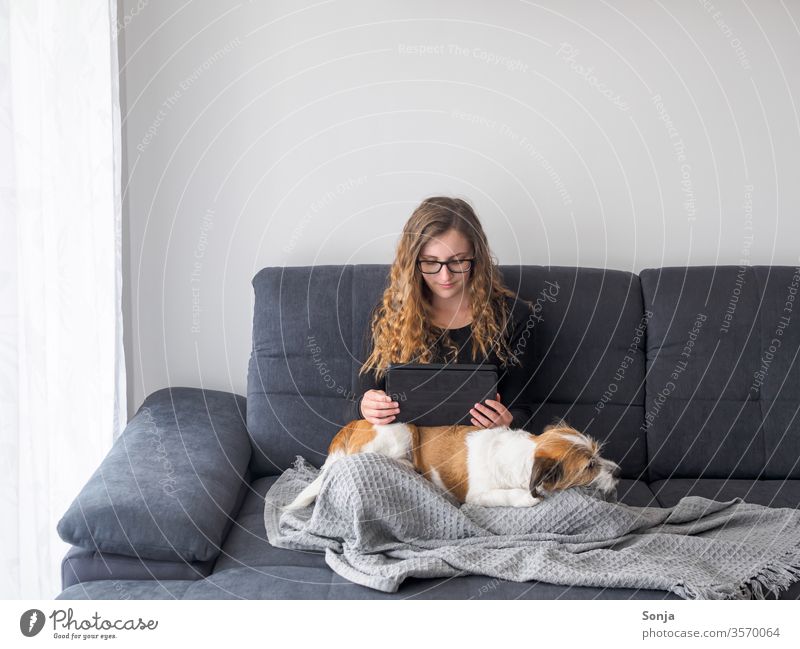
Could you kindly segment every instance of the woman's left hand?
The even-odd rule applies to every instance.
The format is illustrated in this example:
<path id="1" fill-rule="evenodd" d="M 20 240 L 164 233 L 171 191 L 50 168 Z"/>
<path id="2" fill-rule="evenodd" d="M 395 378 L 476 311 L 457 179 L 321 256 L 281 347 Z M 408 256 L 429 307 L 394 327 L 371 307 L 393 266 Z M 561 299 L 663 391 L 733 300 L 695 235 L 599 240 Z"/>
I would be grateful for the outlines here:
<path id="1" fill-rule="evenodd" d="M 484 404 L 478 403 L 470 410 L 472 425 L 488 428 L 504 426 L 508 428 L 513 420 L 513 416 L 510 412 L 500 401 L 500 394 L 496 393 L 496 400 L 486 399 Z"/>

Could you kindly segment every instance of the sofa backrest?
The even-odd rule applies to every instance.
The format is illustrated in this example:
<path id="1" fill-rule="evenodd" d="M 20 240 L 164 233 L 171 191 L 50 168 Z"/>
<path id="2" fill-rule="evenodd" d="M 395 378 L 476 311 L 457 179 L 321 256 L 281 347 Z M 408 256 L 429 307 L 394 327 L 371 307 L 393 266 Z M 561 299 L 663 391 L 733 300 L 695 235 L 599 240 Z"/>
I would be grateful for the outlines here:
<path id="1" fill-rule="evenodd" d="M 797 417 L 800 400 L 800 371 L 797 360 L 800 343 L 800 305 L 795 304 L 800 283 L 800 268 L 781 266 L 702 266 L 647 269 L 640 273 L 645 309 L 651 312 L 647 338 L 646 410 L 642 426 L 647 438 L 650 479 L 681 478 L 800 478 L 800 422 Z"/>
<path id="2" fill-rule="evenodd" d="M 253 279 L 255 302 L 252 351 L 248 373 L 247 425 L 253 442 L 252 470 L 255 476 L 277 474 L 289 467 L 298 454 L 319 467 L 325 457 L 331 437 L 347 422 L 358 381 L 369 314 L 387 284 L 389 265 L 358 265 L 263 268 Z M 534 413 L 529 432 L 537 433 L 556 417 L 564 417 L 570 424 L 605 442 L 603 454 L 621 464 L 623 477 L 637 477 L 646 467 L 645 431 L 641 427 L 644 415 L 645 325 L 639 277 L 624 271 L 585 268 L 530 266 L 500 266 L 506 286 L 537 305 L 528 344 L 533 344 L 533 365 L 525 396 Z"/>

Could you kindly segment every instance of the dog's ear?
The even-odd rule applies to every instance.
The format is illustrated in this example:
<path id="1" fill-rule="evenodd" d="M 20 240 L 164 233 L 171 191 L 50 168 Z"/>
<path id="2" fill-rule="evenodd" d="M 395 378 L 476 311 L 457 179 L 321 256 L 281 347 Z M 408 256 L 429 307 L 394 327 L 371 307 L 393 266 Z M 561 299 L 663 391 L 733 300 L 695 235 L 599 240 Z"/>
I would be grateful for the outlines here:
<path id="1" fill-rule="evenodd" d="M 555 459 L 548 457 L 536 457 L 534 463 L 529 486 L 531 494 L 536 497 L 542 496 L 540 489 L 552 490 L 555 485 L 563 478 L 563 472 L 561 462 Z"/>

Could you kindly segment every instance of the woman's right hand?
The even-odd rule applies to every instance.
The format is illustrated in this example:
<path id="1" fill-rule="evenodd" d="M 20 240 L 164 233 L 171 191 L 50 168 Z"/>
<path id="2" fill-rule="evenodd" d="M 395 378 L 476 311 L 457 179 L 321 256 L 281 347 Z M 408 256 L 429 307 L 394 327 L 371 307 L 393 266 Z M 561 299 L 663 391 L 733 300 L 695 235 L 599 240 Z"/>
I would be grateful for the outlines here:
<path id="1" fill-rule="evenodd" d="M 399 412 L 398 402 L 393 401 L 383 390 L 372 389 L 365 392 L 360 403 L 361 413 L 364 419 L 373 424 L 381 425 L 389 423 L 394 420 Z"/>

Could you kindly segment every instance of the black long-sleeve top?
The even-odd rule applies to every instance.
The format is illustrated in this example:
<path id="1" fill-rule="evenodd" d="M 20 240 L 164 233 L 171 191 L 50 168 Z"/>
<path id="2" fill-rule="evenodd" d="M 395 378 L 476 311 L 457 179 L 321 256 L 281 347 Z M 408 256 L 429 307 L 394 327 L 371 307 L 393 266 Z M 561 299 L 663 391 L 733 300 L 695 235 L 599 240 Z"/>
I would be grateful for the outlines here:
<path id="1" fill-rule="evenodd" d="M 501 396 L 501 401 L 513 416 L 511 428 L 525 429 L 532 415 L 532 411 L 524 396 L 526 384 L 529 384 L 532 372 L 533 346 L 533 328 L 537 318 L 528 304 L 518 299 L 506 298 L 511 314 L 510 322 L 506 330 L 511 351 L 519 360 L 521 364 L 508 364 L 504 368 L 492 349 L 483 360 L 479 354 L 473 362 L 471 355 L 471 324 L 447 330 L 450 338 L 458 349 L 456 363 L 486 362 L 495 364 L 498 368 L 498 391 Z M 351 419 L 362 419 L 360 404 L 364 393 L 371 389 L 385 390 L 385 374 L 379 381 L 372 370 L 359 375 L 359 386 L 352 404 Z M 434 351 L 434 362 L 445 362 L 445 356 L 449 351 L 442 342 L 440 338 Z M 363 360 L 367 358 L 371 351 L 371 332 L 367 331 L 365 336 Z"/>

